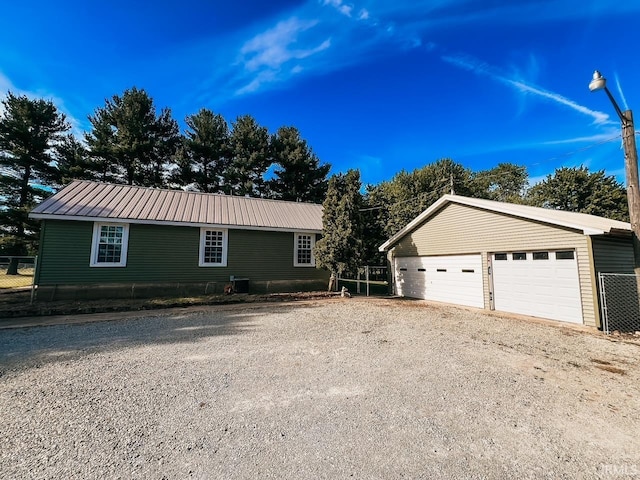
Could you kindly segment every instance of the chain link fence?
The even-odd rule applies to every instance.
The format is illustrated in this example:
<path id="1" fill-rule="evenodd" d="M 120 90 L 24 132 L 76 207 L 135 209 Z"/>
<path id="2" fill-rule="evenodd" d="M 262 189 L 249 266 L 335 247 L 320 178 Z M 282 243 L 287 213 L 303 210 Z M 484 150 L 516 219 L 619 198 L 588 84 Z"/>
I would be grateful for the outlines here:
<path id="1" fill-rule="evenodd" d="M 27 290 L 33 286 L 35 268 L 37 257 L 33 256 L 18 257 L 10 256 L 0 256 L 0 293 L 7 293 L 22 290 Z"/>
<path id="2" fill-rule="evenodd" d="M 601 302 L 603 326 L 603 331 L 608 334 L 612 332 L 629 333 L 634 333 L 640 331 L 640 306 L 638 285 L 639 287 L 640 277 L 633 274 L 598 273 L 599 278 Z"/>

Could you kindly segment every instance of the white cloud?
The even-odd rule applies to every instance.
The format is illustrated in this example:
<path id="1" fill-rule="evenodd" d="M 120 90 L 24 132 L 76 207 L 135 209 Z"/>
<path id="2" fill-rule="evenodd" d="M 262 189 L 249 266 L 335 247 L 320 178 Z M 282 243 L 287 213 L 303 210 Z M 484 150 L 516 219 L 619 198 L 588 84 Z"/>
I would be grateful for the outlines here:
<path id="1" fill-rule="evenodd" d="M 450 64 L 472 72 L 476 74 L 486 76 L 507 85 L 524 94 L 532 94 L 552 101 L 570 108 L 578 112 L 593 118 L 595 124 L 602 125 L 606 125 L 613 124 L 608 114 L 585 107 L 559 94 L 544 89 L 540 87 L 507 77 L 496 68 L 491 66 L 486 63 L 465 55 L 442 55 L 441 59 Z"/>
<path id="2" fill-rule="evenodd" d="M 313 29 L 319 24 L 318 20 L 302 20 L 296 17 L 292 17 L 277 24 L 273 27 L 255 36 L 244 44 L 240 50 L 240 62 L 243 66 L 245 71 L 245 85 L 235 90 L 236 96 L 257 91 L 263 86 L 285 80 L 302 71 L 304 67 L 298 63 L 288 68 L 284 68 L 289 62 L 294 61 L 298 62 L 331 48 L 331 38 L 317 39 L 317 35 L 308 35 L 303 39 L 299 38 L 306 33 L 311 34 Z M 247 84 L 246 77 L 251 77 Z"/>
<path id="3" fill-rule="evenodd" d="M 613 141 L 621 137 L 619 130 L 616 134 L 613 130 L 607 133 L 597 134 L 589 136 L 575 137 L 565 139 L 555 140 L 540 142 L 541 145 L 558 145 L 580 143 L 605 143 Z"/>
<path id="4" fill-rule="evenodd" d="M 42 99 L 49 100 L 54 103 L 60 112 L 62 112 L 66 117 L 66 119 L 71 126 L 71 131 L 78 139 L 82 138 L 83 131 L 81 127 L 81 123 L 77 118 L 73 116 L 65 106 L 63 99 L 53 94 L 47 92 L 41 91 L 34 92 L 16 87 L 12 81 L 4 74 L 0 71 L 0 100 L 2 100 L 6 97 L 6 93 L 10 91 L 15 95 L 19 96 L 23 95 L 31 99 Z M 0 114 L 4 114 L 4 105 L 0 102 Z"/>
<path id="5" fill-rule="evenodd" d="M 259 88 L 265 84 L 274 82 L 276 78 L 275 72 L 267 70 L 259 73 L 254 79 L 244 86 L 238 89 L 236 92 L 237 95 L 241 95 L 256 92 Z"/>
<path id="6" fill-rule="evenodd" d="M 605 124 L 610 123 L 609 115 L 603 112 L 592 110 L 577 103 L 559 94 L 548 91 L 525 83 L 521 81 L 516 81 L 506 78 L 494 77 L 504 82 L 513 86 L 522 93 L 531 94 L 546 98 L 568 107 L 580 113 L 590 116 L 594 119 L 594 123 L 599 124 Z"/>
<path id="7" fill-rule="evenodd" d="M 461 0 L 306 0 L 280 12 L 279 16 L 266 19 L 257 32 L 253 24 L 222 40 L 229 48 L 221 49 L 212 47 L 215 68 L 203 85 L 199 98 L 216 97 L 216 101 L 223 102 L 235 93 L 254 92 L 285 84 L 301 71 L 294 66 L 299 65 L 304 71 L 304 76 L 333 71 L 359 63 L 365 63 L 373 57 L 389 54 L 394 47 L 403 50 L 419 48 L 429 52 L 443 48 L 444 40 L 437 46 L 430 37 L 435 25 L 437 32 L 448 30 L 454 31 L 482 23 L 489 25 L 511 24 L 515 21 L 527 24 L 543 22 L 551 18 L 568 18 L 636 11 L 640 9 L 640 5 L 633 6 L 633 2 L 620 2 L 603 7 L 593 6 L 592 10 L 575 8 L 575 0 L 562 0 L 542 5 L 539 0 L 524 0 L 520 2 L 495 2 L 487 7 L 484 3 Z M 509 80 L 526 82 L 526 86 L 538 88 L 529 82 L 535 81 L 535 71 L 538 67 L 533 57 L 533 62 L 521 78 L 515 74 L 501 75 Z M 525 91 L 527 87 L 512 84 L 511 87 L 522 92 L 519 101 L 524 102 L 529 98 L 553 93 L 542 89 Z M 599 122 L 603 120 L 595 111 L 594 121 Z M 211 93 L 213 83 L 217 86 L 215 95 Z"/>
<path id="8" fill-rule="evenodd" d="M 291 49 L 291 46 L 297 42 L 299 34 L 314 27 L 318 22 L 300 20 L 294 17 L 278 23 L 275 27 L 256 36 L 244 44 L 240 52 L 245 58 L 244 65 L 247 70 L 254 71 L 264 67 L 275 69 L 279 68 L 282 64 L 293 58 L 304 58 L 318 51 L 318 47 L 307 49 Z M 328 48 L 322 44 L 322 49 Z"/>
<path id="9" fill-rule="evenodd" d="M 15 88 L 12 82 L 1 72 L 0 73 L 0 93 L 1 91 L 4 96 L 4 93 L 10 90 L 15 90 Z"/>
<path id="10" fill-rule="evenodd" d="M 617 72 L 614 72 L 614 77 L 616 84 L 617 89 L 622 100 L 622 105 L 623 103 L 624 110 L 628 110 L 629 108 L 623 91 L 622 90 L 619 78 Z"/>
<path id="11" fill-rule="evenodd" d="M 323 5 L 329 5 L 333 7 L 345 16 L 352 17 L 353 5 L 344 3 L 342 0 L 324 0 Z"/>

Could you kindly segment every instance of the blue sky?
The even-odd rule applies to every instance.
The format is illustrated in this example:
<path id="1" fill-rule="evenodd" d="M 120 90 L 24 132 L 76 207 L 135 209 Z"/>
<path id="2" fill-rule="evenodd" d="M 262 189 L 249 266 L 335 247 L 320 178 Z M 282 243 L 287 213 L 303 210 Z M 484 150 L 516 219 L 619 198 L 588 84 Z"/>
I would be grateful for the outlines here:
<path id="1" fill-rule="evenodd" d="M 388 179 L 402 169 L 411 170 L 447 156 L 474 170 L 487 169 L 503 161 L 526 165 L 534 182 L 559 167 L 584 165 L 625 179 L 618 120 L 604 92 L 590 93 L 587 87 L 594 69 L 600 69 L 623 110 L 640 105 L 640 69 L 637 52 L 640 36 L 634 26 L 640 18 L 640 1 L 612 2 L 608 0 L 353 0 L 327 0 L 147 1 L 112 0 L 107 2 L 33 0 L 3 4 L 4 21 L 0 33 L 0 95 L 9 91 L 52 99 L 72 120 L 76 133 L 89 128 L 87 117 L 109 97 L 133 86 L 146 89 L 159 107 L 168 107 L 183 127 L 185 117 L 206 106 L 231 121 L 241 114 L 251 114 L 272 132 L 282 125 L 296 125 L 322 161 L 331 163 L 333 173 L 359 167 L 366 184 Z"/>

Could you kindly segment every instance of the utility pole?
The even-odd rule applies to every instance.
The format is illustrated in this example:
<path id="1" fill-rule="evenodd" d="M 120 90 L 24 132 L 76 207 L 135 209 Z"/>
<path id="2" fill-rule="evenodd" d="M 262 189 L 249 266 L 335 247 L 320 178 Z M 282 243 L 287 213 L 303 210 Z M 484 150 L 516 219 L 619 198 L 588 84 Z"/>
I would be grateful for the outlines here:
<path id="1" fill-rule="evenodd" d="M 640 276 L 640 193 L 639 188 L 637 151 L 635 139 L 635 130 L 632 111 L 628 109 L 623 113 L 614 98 L 606 86 L 606 80 L 597 69 L 593 74 L 593 78 L 589 85 L 589 89 L 592 91 L 604 90 L 614 107 L 622 125 L 622 136 L 625 159 L 625 170 L 626 176 L 628 205 L 632 235 L 634 259 L 634 271 L 637 276 Z M 640 282 L 638 288 L 640 293 Z"/>
<path id="2" fill-rule="evenodd" d="M 627 194 L 630 220 L 632 231 L 632 235 L 634 258 L 634 271 L 636 275 L 640 275 L 640 197 L 638 173 L 638 166 L 637 151 L 635 139 L 635 131 L 632 112 L 631 109 L 621 113 L 622 129 L 622 134 L 625 157 L 625 166 L 627 189 Z"/>

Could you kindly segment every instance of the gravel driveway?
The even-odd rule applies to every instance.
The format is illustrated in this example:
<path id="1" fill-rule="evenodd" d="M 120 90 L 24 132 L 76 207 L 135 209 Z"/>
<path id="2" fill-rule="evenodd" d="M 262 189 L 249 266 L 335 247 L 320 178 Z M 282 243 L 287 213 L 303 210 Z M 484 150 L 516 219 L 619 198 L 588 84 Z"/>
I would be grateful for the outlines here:
<path id="1" fill-rule="evenodd" d="M 429 478 L 640 478 L 640 342 L 622 341 L 595 333 L 415 301 L 355 298 L 285 304 L 239 305 L 180 312 L 145 313 L 146 317 L 75 325 L 65 325 L 0 331 L 0 477 L 5 478 Z"/>

